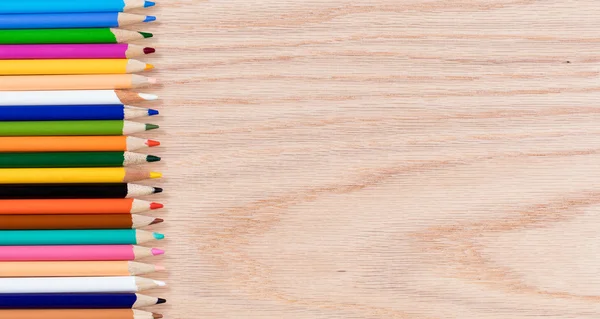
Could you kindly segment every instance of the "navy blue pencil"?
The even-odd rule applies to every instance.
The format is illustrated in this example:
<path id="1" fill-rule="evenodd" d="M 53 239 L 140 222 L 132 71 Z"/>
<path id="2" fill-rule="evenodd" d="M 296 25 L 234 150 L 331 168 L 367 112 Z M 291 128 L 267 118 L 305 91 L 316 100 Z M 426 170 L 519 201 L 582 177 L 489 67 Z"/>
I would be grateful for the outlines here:
<path id="1" fill-rule="evenodd" d="M 145 22 L 151 22 L 156 20 L 156 17 L 114 12 L 101 12 L 99 13 L 55 13 L 33 14 L 0 14 L 0 29 L 48 29 L 71 28 L 115 28 Z"/>
<path id="2" fill-rule="evenodd" d="M 58 105 L 40 106 L 34 105 L 32 106 L 0 106 L 0 121 L 63 121 L 86 120 L 125 120 L 140 117 L 157 115 L 160 113 L 156 110 L 122 105 Z"/>
<path id="3" fill-rule="evenodd" d="M 128 309 L 144 307 L 165 303 L 166 299 L 152 297 L 139 294 L 126 294 L 105 293 L 101 294 L 0 294 L 0 309 Z"/>

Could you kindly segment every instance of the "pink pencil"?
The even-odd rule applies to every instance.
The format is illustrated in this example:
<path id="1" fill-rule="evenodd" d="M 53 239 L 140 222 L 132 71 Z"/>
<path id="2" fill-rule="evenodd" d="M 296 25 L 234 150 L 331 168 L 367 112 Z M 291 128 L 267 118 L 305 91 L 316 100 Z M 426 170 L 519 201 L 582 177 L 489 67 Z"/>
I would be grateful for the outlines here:
<path id="1" fill-rule="evenodd" d="M 105 261 L 128 260 L 134 260 L 152 256 L 163 255 L 164 251 L 159 249 L 130 245 L 74 245 L 72 246 L 0 246 L 0 261 Z"/>
<path id="2" fill-rule="evenodd" d="M 0 60 L 21 59 L 121 59 L 134 57 L 156 52 L 154 48 L 145 47 L 129 44 L 84 44 L 56 45 L 51 44 L 47 45 L 0 45 Z"/>

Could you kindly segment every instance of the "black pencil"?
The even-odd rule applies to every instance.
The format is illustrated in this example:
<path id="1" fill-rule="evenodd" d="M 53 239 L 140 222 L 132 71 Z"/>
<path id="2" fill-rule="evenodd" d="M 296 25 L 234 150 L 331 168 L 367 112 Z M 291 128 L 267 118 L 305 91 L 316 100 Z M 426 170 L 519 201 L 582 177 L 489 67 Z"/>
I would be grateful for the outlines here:
<path id="1" fill-rule="evenodd" d="M 127 183 L 103 183 L 101 184 L 0 184 L 0 199 L 65 199 L 69 198 L 76 199 L 87 198 L 91 199 L 96 198 L 131 198 L 163 192 L 161 188 L 140 185 Z"/>

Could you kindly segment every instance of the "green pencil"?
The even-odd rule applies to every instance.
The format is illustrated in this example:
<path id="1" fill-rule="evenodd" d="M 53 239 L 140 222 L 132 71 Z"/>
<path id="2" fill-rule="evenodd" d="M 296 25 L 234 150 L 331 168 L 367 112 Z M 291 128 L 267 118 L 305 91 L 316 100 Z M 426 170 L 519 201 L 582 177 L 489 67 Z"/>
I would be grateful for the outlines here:
<path id="1" fill-rule="evenodd" d="M 0 136 L 81 136 L 104 135 L 127 135 L 141 132 L 158 128 L 158 125 L 133 122 L 129 121 L 108 120 L 106 121 L 27 121 L 3 122 L 0 126 Z"/>
<path id="2" fill-rule="evenodd" d="M 162 240 L 165 235 L 140 230 L 128 229 L 118 229 L 114 230 L 4 230 L 0 231 L 0 246 L 6 246 L 21 245 L 25 246 L 38 245 L 124 245 L 131 244 L 135 245 L 155 240 Z"/>
<path id="3" fill-rule="evenodd" d="M 152 33 L 138 32 L 118 29 L 104 28 L 83 28 L 79 29 L 12 29 L 0 30 L 0 44 L 82 44 L 105 43 L 123 43 L 152 37 Z"/>
<path id="4" fill-rule="evenodd" d="M 119 167 L 128 166 L 160 161 L 160 157 L 150 155 L 128 152 L 52 152 L 50 153 L 0 153 L 0 168 L 57 168 L 80 167 Z"/>

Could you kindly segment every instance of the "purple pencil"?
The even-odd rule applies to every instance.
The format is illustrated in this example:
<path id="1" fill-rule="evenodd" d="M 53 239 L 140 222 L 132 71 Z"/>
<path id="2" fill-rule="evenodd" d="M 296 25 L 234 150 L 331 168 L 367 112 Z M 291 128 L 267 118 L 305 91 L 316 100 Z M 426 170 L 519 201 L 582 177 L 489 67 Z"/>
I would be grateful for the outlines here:
<path id="1" fill-rule="evenodd" d="M 156 52 L 154 48 L 145 47 L 129 44 L 73 44 L 57 45 L 50 44 L 46 45 L 0 45 L 0 60 L 21 59 L 122 59 L 135 57 Z"/>

